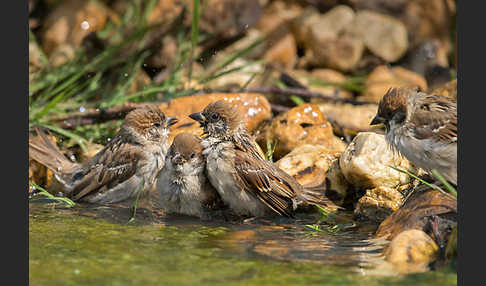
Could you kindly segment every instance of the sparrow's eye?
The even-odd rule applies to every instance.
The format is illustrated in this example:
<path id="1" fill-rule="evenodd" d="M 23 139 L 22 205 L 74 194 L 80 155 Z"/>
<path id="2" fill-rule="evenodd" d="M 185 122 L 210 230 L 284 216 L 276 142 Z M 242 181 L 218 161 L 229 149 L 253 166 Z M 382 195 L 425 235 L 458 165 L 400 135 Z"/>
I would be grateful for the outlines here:
<path id="1" fill-rule="evenodd" d="M 158 128 L 162 125 L 161 124 L 160 122 L 156 122 L 152 125 Z"/>
<path id="2" fill-rule="evenodd" d="M 215 113 L 214 112 L 211 116 L 212 119 L 215 120 L 219 119 L 219 114 Z"/>
<path id="3" fill-rule="evenodd" d="M 430 111 L 430 108 L 429 104 L 423 104 L 421 107 L 422 110 Z"/>
<path id="4" fill-rule="evenodd" d="M 195 157 L 195 153 L 192 153 L 190 156 L 191 160 L 192 159 Z"/>

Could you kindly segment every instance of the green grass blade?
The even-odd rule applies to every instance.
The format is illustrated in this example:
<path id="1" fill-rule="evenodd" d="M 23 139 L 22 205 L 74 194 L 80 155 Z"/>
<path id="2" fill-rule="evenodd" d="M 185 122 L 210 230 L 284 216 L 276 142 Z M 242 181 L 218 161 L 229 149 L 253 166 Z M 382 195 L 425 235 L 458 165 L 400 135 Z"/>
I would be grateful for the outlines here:
<path id="1" fill-rule="evenodd" d="M 431 188 L 439 191 L 446 195 L 450 196 L 452 195 L 448 193 L 438 186 L 425 181 L 414 174 L 406 170 L 403 170 L 392 166 L 388 166 L 391 168 L 397 171 L 408 175 L 418 180 L 427 186 Z"/>
<path id="2" fill-rule="evenodd" d="M 68 207 L 72 207 L 75 206 L 75 203 L 71 200 L 69 198 L 63 197 L 59 197 L 55 196 L 50 193 L 45 189 L 29 180 L 29 184 L 36 188 L 36 189 L 40 190 L 39 194 L 43 195 L 50 199 L 57 201 L 59 201 L 65 203 Z"/>
<path id="3" fill-rule="evenodd" d="M 143 177 L 137 189 L 137 195 L 133 206 L 133 214 L 132 216 L 127 223 L 127 224 L 132 222 L 135 220 L 136 212 L 137 210 L 139 197 L 144 186 L 145 180 Z"/>
<path id="4" fill-rule="evenodd" d="M 234 53 L 234 54 L 230 55 L 218 65 L 215 69 L 211 71 L 207 77 L 211 77 L 219 71 L 223 69 L 227 66 L 229 65 L 239 58 L 243 57 L 244 56 L 250 52 L 256 47 L 264 42 L 265 38 L 259 38 L 252 43 L 247 47 L 241 50 Z"/>
<path id="5" fill-rule="evenodd" d="M 266 154 L 265 154 L 268 161 L 273 162 L 273 154 L 277 145 L 277 139 L 275 142 L 273 145 L 273 147 L 269 139 L 267 138 L 266 142 L 266 146 L 267 150 Z"/>
<path id="6" fill-rule="evenodd" d="M 205 84 L 213 80 L 228 74 L 238 71 L 242 70 L 247 67 L 252 65 L 261 63 L 261 61 L 255 61 L 253 62 L 252 62 L 223 71 L 205 78 L 203 78 L 198 81 L 198 83 L 203 84 Z"/>
<path id="7" fill-rule="evenodd" d="M 447 190 L 451 193 L 456 197 L 457 197 L 457 193 L 455 189 L 449 184 L 437 170 L 433 169 L 432 172 L 433 175 L 443 183 Z"/>

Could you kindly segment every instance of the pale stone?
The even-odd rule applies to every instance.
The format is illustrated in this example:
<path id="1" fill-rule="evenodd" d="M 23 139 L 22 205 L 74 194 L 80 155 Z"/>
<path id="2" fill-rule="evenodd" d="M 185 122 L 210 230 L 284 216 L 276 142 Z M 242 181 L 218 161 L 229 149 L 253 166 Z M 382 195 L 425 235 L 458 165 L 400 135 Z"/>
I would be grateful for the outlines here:
<path id="1" fill-rule="evenodd" d="M 305 186 L 325 186 L 326 173 L 332 163 L 337 160 L 341 152 L 330 150 L 323 146 L 306 144 L 297 147 L 275 163 L 281 169 L 292 176 L 301 184 Z"/>
<path id="2" fill-rule="evenodd" d="M 345 149 L 346 145 L 340 138 L 336 137 L 333 133 L 331 124 L 324 118 L 317 105 L 313 104 L 303 104 L 289 110 L 289 111 L 279 115 L 274 118 L 263 136 L 258 137 L 260 146 L 266 146 L 267 139 L 272 145 L 276 143 L 276 147 L 273 154 L 274 158 L 278 160 L 298 146 L 306 144 L 320 145 L 331 150 L 342 152 Z"/>
<path id="3" fill-rule="evenodd" d="M 416 229 L 410 229 L 402 232 L 394 238 L 384 252 L 387 261 L 391 263 L 398 272 L 403 273 L 418 273 L 430 270 L 428 265 L 437 259 L 439 251 L 439 248 L 433 239 L 424 232 Z"/>
<path id="4" fill-rule="evenodd" d="M 367 218 L 372 221 L 381 222 L 392 213 L 398 209 L 402 204 L 404 199 L 402 194 L 394 188 L 380 186 L 382 187 L 379 187 L 367 190 L 365 195 L 359 199 L 357 205 L 355 209 L 355 214 L 360 215 Z"/>
<path id="5" fill-rule="evenodd" d="M 410 177 L 406 174 L 402 173 L 391 168 L 390 166 L 415 173 L 416 171 L 407 159 L 392 151 L 385 139 L 384 135 L 371 132 L 360 132 L 347 147 L 340 157 L 340 167 L 347 181 L 351 184 L 356 187 L 367 189 L 384 186 L 393 188 L 410 182 Z"/>

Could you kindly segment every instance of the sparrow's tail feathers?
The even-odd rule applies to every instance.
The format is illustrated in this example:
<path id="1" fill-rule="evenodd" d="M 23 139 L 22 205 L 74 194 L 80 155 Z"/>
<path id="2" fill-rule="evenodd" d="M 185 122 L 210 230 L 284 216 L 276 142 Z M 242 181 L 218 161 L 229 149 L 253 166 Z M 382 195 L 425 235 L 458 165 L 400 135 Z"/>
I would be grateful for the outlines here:
<path id="1" fill-rule="evenodd" d="M 57 146 L 47 136 L 39 127 L 34 127 L 34 129 L 39 136 L 31 137 L 29 139 L 29 158 L 37 161 L 48 168 L 56 174 L 57 176 L 64 177 L 64 174 L 71 173 L 73 169 L 76 164 L 67 159 L 61 152 Z"/>
<path id="2" fill-rule="evenodd" d="M 324 193 L 324 189 L 321 187 L 304 187 L 303 191 L 301 195 L 304 201 L 306 206 L 318 205 L 320 207 L 326 210 L 331 211 L 335 211 L 343 208 L 339 206 L 334 203 L 328 198 L 326 197 Z"/>

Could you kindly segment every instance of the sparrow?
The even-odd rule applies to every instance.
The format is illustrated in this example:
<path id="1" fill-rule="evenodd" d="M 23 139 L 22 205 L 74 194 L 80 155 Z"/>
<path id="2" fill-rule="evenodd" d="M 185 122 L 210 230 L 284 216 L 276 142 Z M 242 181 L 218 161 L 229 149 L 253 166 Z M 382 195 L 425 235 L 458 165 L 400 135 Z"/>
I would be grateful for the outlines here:
<path id="1" fill-rule="evenodd" d="M 224 205 L 218 193 L 209 182 L 205 173 L 206 164 L 200 139 L 198 136 L 188 133 L 180 133 L 175 136 L 167 154 L 164 167 L 158 176 L 156 187 L 159 197 L 158 202 L 163 211 L 167 213 L 178 214 L 193 216 L 205 219 L 209 219 L 214 211 L 222 209 Z"/>
<path id="2" fill-rule="evenodd" d="M 206 171 L 210 182 L 217 191 L 226 205 L 238 216 L 260 217 L 265 216 L 279 216 L 294 217 L 295 212 L 298 207 L 305 207 L 315 204 L 323 204 L 330 203 L 324 196 L 315 192 L 305 190 L 294 178 L 263 157 L 257 148 L 257 144 L 251 137 L 246 129 L 243 121 L 238 110 L 225 101 L 220 100 L 212 103 L 205 107 L 203 111 L 189 115 L 191 119 L 198 121 L 203 129 L 203 133 L 201 143 L 206 161 Z"/>
<path id="3" fill-rule="evenodd" d="M 394 151 L 398 151 L 413 164 L 429 173 L 435 169 L 448 181 L 457 186 L 457 109 L 456 102 L 446 97 L 442 96 L 424 93 L 417 89 L 409 88 L 390 88 L 382 98 L 379 103 L 377 114 L 370 124 L 374 125 L 383 123 L 385 127 L 385 138 Z"/>
<path id="4" fill-rule="evenodd" d="M 156 106 L 149 105 L 131 111 L 126 115 L 119 130 L 108 144 L 94 156 L 80 163 L 70 161 L 61 153 L 59 149 L 46 135 L 40 128 L 35 128 L 38 135 L 29 142 L 29 157 L 37 161 L 53 171 L 56 183 L 54 187 L 56 192 L 60 191 L 65 196 L 75 201 L 102 204 L 116 203 L 133 200 L 140 190 L 140 196 L 145 196 L 155 184 L 156 176 L 164 166 L 168 146 L 169 126 L 178 122 L 176 117 L 168 117 Z"/>

